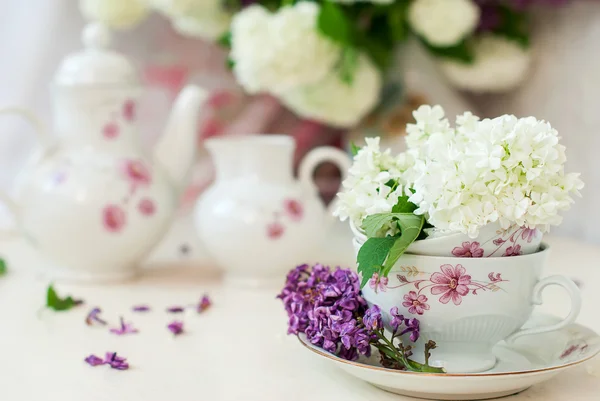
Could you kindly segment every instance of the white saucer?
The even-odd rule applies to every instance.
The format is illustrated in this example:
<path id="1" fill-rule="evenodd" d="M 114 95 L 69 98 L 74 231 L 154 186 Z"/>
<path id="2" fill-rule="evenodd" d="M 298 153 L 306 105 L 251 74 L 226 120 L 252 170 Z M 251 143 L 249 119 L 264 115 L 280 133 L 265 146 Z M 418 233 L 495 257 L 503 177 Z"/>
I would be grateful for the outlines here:
<path id="1" fill-rule="evenodd" d="M 483 373 L 449 374 L 421 373 L 397 371 L 380 367 L 378 354 L 375 350 L 370 358 L 362 357 L 356 362 L 344 360 L 309 343 L 303 334 L 299 336 L 300 342 L 308 349 L 352 375 L 373 385 L 389 392 L 415 397 L 439 400 L 480 400 L 506 396 L 520 392 L 538 383 L 548 380 L 558 373 L 581 363 L 593 357 L 600 352 L 600 336 L 592 330 L 576 323 L 560 330 L 554 332 L 522 337 L 513 344 L 500 343 L 493 350 L 499 361 L 494 368 Z M 532 327 L 551 324 L 562 320 L 553 316 L 535 313 L 525 327 Z"/>

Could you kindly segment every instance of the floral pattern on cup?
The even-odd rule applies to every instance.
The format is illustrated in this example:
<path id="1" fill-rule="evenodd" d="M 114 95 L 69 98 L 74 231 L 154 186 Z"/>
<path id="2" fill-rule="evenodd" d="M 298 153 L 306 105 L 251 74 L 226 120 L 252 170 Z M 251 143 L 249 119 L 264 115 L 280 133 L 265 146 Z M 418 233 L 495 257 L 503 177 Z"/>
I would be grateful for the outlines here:
<path id="1" fill-rule="evenodd" d="M 136 105 L 135 101 L 131 100 L 128 100 L 124 103 L 123 108 L 123 116 L 125 120 L 131 122 L 135 120 L 136 114 Z"/>
<path id="2" fill-rule="evenodd" d="M 103 128 L 102 133 L 105 138 L 110 139 L 114 139 L 118 137 L 120 132 L 120 130 L 118 124 L 114 122 L 108 122 Z"/>
<path id="3" fill-rule="evenodd" d="M 267 237 L 270 239 L 278 239 L 285 233 L 285 227 L 280 220 L 281 216 L 287 217 L 292 222 L 297 222 L 301 221 L 304 213 L 304 208 L 302 204 L 298 199 L 288 198 L 283 200 L 282 204 L 283 208 L 283 212 L 275 211 L 273 214 L 274 221 L 267 224 Z"/>
<path id="4" fill-rule="evenodd" d="M 478 291 L 488 291 L 495 292 L 501 290 L 498 284 L 509 281 L 502 278 L 500 273 L 489 272 L 487 281 L 474 280 L 471 275 L 467 274 L 466 268 L 460 264 L 454 266 L 450 264 L 440 265 L 440 272 L 429 273 L 420 271 L 416 266 L 400 266 L 401 270 L 407 274 L 397 274 L 398 285 L 388 286 L 388 281 L 379 278 L 376 272 L 369 281 L 369 286 L 375 290 L 384 291 L 409 285 L 413 285 L 415 289 L 404 295 L 403 307 L 408 308 L 409 313 L 421 315 L 426 311 L 430 309 L 429 300 L 425 293 L 429 292 L 431 296 L 438 296 L 437 301 L 444 304 L 452 303 L 457 306 L 461 305 L 463 298 L 469 295 L 478 295 Z M 426 278 L 417 278 L 420 276 L 430 276 Z"/>
<path id="5" fill-rule="evenodd" d="M 452 249 L 452 255 L 459 257 L 490 257 L 494 255 L 506 246 L 501 256 L 506 257 L 522 255 L 523 253 L 521 243 L 525 242 L 530 243 L 537 238 L 540 233 L 537 229 L 532 229 L 525 227 L 512 226 L 505 230 L 498 230 L 495 236 L 482 242 L 474 241 L 472 242 L 468 241 L 462 242 L 461 246 L 457 246 Z M 491 241 L 496 248 L 487 255 L 484 255 L 485 251 L 483 246 Z"/>
<path id="6" fill-rule="evenodd" d="M 273 222 L 267 226 L 267 237 L 270 239 L 274 240 L 278 239 L 284 234 L 285 230 L 284 226 L 278 222 Z"/>
<path id="7" fill-rule="evenodd" d="M 125 212 L 121 206 L 117 205 L 107 205 L 103 210 L 102 214 L 104 226 L 108 231 L 115 233 L 121 231 L 125 225 L 126 221 L 126 217 Z"/>
<path id="8" fill-rule="evenodd" d="M 147 198 L 142 198 L 138 204 L 138 209 L 142 215 L 148 216 L 152 216 L 155 213 L 156 209 L 154 202 L 151 199 Z"/>
<path id="9" fill-rule="evenodd" d="M 475 257 L 473 258 L 483 257 L 484 251 L 480 246 L 480 243 L 475 241 L 473 242 L 464 241 L 460 247 L 456 247 L 452 250 L 452 254 L 457 257 Z"/>

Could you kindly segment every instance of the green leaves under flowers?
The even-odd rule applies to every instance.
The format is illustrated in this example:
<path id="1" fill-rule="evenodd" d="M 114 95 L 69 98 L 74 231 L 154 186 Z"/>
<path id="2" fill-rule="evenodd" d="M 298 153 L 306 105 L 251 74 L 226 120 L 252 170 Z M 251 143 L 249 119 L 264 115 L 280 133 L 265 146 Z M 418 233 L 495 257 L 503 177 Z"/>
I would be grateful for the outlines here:
<path id="1" fill-rule="evenodd" d="M 5 275 L 7 271 L 7 268 L 6 263 L 4 259 L 0 259 L 0 276 Z"/>
<path id="2" fill-rule="evenodd" d="M 351 152 L 352 156 L 356 156 L 358 152 L 361 148 L 358 146 L 353 142 L 350 143 Z"/>
<path id="3" fill-rule="evenodd" d="M 227 49 L 231 49 L 232 40 L 232 36 L 230 31 L 227 31 L 217 39 L 217 44 Z"/>
<path id="4" fill-rule="evenodd" d="M 68 310 L 83 303 L 83 301 L 75 299 L 70 296 L 63 298 L 59 297 L 52 284 L 48 286 L 47 292 L 46 307 L 53 310 L 58 311 L 63 311 Z"/>
<path id="5" fill-rule="evenodd" d="M 343 47 L 350 47 L 353 43 L 352 24 L 349 18 L 345 14 L 341 6 L 335 3 L 326 0 L 321 6 L 317 20 L 317 27 L 321 34 L 336 42 Z"/>
<path id="6" fill-rule="evenodd" d="M 527 14 L 521 11 L 514 10 L 505 6 L 500 6 L 498 9 L 501 21 L 498 27 L 493 30 L 494 33 L 504 36 L 517 42 L 521 45 L 525 47 L 529 46 L 529 34 L 528 29 L 529 23 L 529 19 Z"/>
<path id="7" fill-rule="evenodd" d="M 342 52 L 338 68 L 339 74 L 341 80 L 348 85 L 352 85 L 354 77 L 354 74 L 358 65 L 358 52 L 355 48 L 347 47 Z"/>
<path id="8" fill-rule="evenodd" d="M 468 64 L 474 63 L 474 57 L 473 50 L 470 46 L 467 40 L 462 41 L 456 45 L 448 47 L 437 47 L 430 44 L 426 41 L 422 40 L 425 46 L 436 56 L 444 58 L 448 58 Z"/>
<path id="9" fill-rule="evenodd" d="M 362 227 L 369 238 L 362 246 L 359 251 L 357 260 L 358 264 L 358 270 L 362 275 L 361 287 L 365 285 L 374 272 L 379 272 L 383 277 L 387 276 L 399 258 L 414 241 L 423 237 L 422 231 L 425 224 L 425 218 L 414 214 L 417 206 L 408 200 L 408 196 L 401 196 L 398 200 L 391 213 L 381 213 L 368 216 L 364 219 Z M 400 233 L 394 236 L 378 237 L 385 228 L 392 222 L 398 225 Z"/>
<path id="10" fill-rule="evenodd" d="M 396 239 L 395 237 L 386 237 L 384 238 L 369 238 L 361 247 L 357 255 L 358 271 L 361 275 L 362 279 L 361 284 L 361 289 L 365 285 L 372 276 L 372 275 L 380 270 Z"/>

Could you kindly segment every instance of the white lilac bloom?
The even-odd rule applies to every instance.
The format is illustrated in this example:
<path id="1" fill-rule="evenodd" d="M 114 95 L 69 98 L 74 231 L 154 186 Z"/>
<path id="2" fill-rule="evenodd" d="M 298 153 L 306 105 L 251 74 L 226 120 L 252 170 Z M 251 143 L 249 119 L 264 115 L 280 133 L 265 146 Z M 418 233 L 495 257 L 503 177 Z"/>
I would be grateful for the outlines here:
<path id="1" fill-rule="evenodd" d="M 337 70 L 333 70 L 321 80 L 283 93 L 280 98 L 283 104 L 302 117 L 319 121 L 335 127 L 346 128 L 353 127 L 375 107 L 379 99 L 382 83 L 381 74 L 368 57 L 361 55 L 351 83 L 343 82 Z"/>
<path id="2" fill-rule="evenodd" d="M 486 34 L 477 39 L 474 45 L 474 63 L 467 64 L 452 60 L 444 59 L 440 61 L 441 69 L 451 83 L 459 89 L 482 93 L 490 93 L 506 91 L 513 89 L 523 82 L 531 63 L 531 52 L 512 40 L 497 35 Z"/>
<path id="3" fill-rule="evenodd" d="M 100 22 L 109 27 L 115 29 L 124 29 L 133 27 L 146 17 L 149 11 L 145 1 L 143 0 L 80 0 L 79 5 L 81 13 L 87 19 Z"/>
<path id="4" fill-rule="evenodd" d="M 472 0 L 415 0 L 410 6 L 408 12 L 408 20 L 412 28 L 417 34 L 425 39 L 429 44 L 440 47 L 447 47 L 455 45 L 460 42 L 474 31 L 478 24 L 480 16 L 480 10 L 476 3 Z"/>
<path id="5" fill-rule="evenodd" d="M 322 79 L 331 71 L 340 54 L 340 49 L 335 43 L 319 33 L 316 26 L 319 7 L 317 3 L 302 1 L 292 6 L 286 6 L 273 13 L 259 5 L 249 6 L 234 16 L 231 26 L 231 38 L 232 46 L 230 57 L 234 64 L 233 71 L 239 83 L 250 93 L 267 92 L 277 94 L 305 85 L 310 85 Z"/>
<path id="6" fill-rule="evenodd" d="M 573 202 L 572 194 L 578 195 L 583 183 L 577 174 L 566 174 L 563 169 L 566 159 L 564 146 L 560 145 L 557 131 L 548 123 L 531 117 L 520 119 L 511 115 L 481 120 L 469 113 L 457 118 L 457 125 L 449 140 L 443 141 L 433 133 L 416 148 L 410 148 L 407 152 L 417 154 L 417 161 L 402 175 L 413 192 L 410 200 L 418 205 L 417 214 L 424 214 L 430 224 L 443 232 L 461 232 L 476 238 L 480 228 L 490 223 L 498 222 L 504 229 L 513 224 L 547 231 L 550 225 L 558 225 L 562 221 L 559 213 L 568 209 Z M 414 113 L 418 126 L 431 125 L 432 115 L 426 109 Z"/>
<path id="7" fill-rule="evenodd" d="M 349 170 L 347 178 L 342 183 L 343 190 L 338 194 L 339 202 L 334 214 L 344 221 L 349 218 L 356 227 L 360 227 L 364 218 L 369 215 L 380 213 L 390 212 L 398 200 L 398 197 L 403 195 L 403 183 L 400 178 L 404 167 L 397 158 L 391 155 L 391 150 L 380 151 L 380 138 L 375 138 L 366 138 L 366 146 L 360 149 L 354 157 L 353 164 Z M 391 180 L 396 181 L 398 185 L 394 189 L 386 184 Z"/>

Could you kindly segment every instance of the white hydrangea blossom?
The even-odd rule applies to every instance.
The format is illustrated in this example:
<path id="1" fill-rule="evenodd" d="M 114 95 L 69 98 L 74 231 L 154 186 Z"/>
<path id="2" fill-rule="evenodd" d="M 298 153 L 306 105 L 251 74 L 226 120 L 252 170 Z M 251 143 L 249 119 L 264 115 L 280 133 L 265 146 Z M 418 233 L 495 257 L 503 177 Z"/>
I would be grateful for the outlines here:
<path id="1" fill-rule="evenodd" d="M 245 8 L 234 16 L 231 26 L 232 41 L 231 58 L 234 63 L 234 73 L 239 83 L 250 93 L 268 92 L 278 94 L 305 85 L 310 85 L 324 78 L 332 69 L 340 54 L 340 49 L 336 44 L 319 33 L 315 27 L 320 6 L 316 3 L 303 1 L 291 6 L 283 7 L 275 13 L 271 13 L 259 4 Z"/>
<path id="2" fill-rule="evenodd" d="M 457 44 L 474 31 L 479 21 L 480 15 L 480 10 L 473 0 L 414 0 L 410 6 L 408 12 L 408 21 L 415 32 L 421 36 L 429 43 L 434 46 L 447 47 Z"/>
<path id="3" fill-rule="evenodd" d="M 363 220 L 366 216 L 378 213 L 390 212 L 398 200 L 398 197 L 403 195 L 403 183 L 401 179 L 401 174 L 404 167 L 400 159 L 392 156 L 390 148 L 384 151 L 380 151 L 380 137 L 366 139 L 366 146 L 360 149 L 354 157 L 353 166 L 349 169 L 347 178 L 342 183 L 343 190 L 338 195 L 339 201 L 334 214 L 344 221 L 349 218 L 356 227 L 360 228 Z M 393 189 L 385 184 L 391 180 L 396 180 L 399 185 Z"/>
<path id="4" fill-rule="evenodd" d="M 573 202 L 571 194 L 578 194 L 583 185 L 577 174 L 564 174 L 565 149 L 559 142 L 558 133 L 546 122 L 537 120 L 533 117 L 519 119 L 514 116 L 507 115 L 492 119 L 480 120 L 469 112 L 457 118 L 457 128 L 450 133 L 448 140 L 442 140 L 434 133 L 427 133 L 427 139 L 407 151 L 418 155 L 416 162 L 403 176 L 407 183 L 414 192 L 410 200 L 420 206 L 415 213 L 426 215 L 428 221 L 440 231 L 462 232 L 476 238 L 480 228 L 491 222 L 499 222 L 504 229 L 514 224 L 547 231 L 550 225 L 558 225 L 561 221 L 560 212 L 568 209 Z M 440 113 L 431 113 L 427 107 L 423 107 L 413 114 L 418 123 L 412 127 L 416 131 L 421 127 L 430 127 L 438 124 L 446 130 L 445 121 L 440 119 Z"/>
<path id="5" fill-rule="evenodd" d="M 336 127 L 347 128 L 354 126 L 377 105 L 382 84 L 382 78 L 380 72 L 366 56 L 360 55 L 351 85 L 341 80 L 337 71 L 333 70 L 323 79 L 313 84 L 302 86 L 281 94 L 281 101 L 294 112 L 302 117 L 320 121 Z"/>
<path id="6" fill-rule="evenodd" d="M 150 0 L 150 4 L 156 9 L 170 18 L 174 29 L 182 35 L 215 41 L 229 29 L 232 17 L 231 13 L 225 10 L 221 0 Z"/>
<path id="7" fill-rule="evenodd" d="M 473 64 L 467 64 L 451 60 L 445 59 L 440 62 L 441 69 L 451 83 L 458 88 L 475 92 L 488 93 L 507 91 L 515 88 L 524 80 L 531 63 L 531 52 L 514 41 L 498 36 L 487 34 L 477 39 L 474 46 L 474 52 L 475 60 Z"/>
<path id="8" fill-rule="evenodd" d="M 79 5 L 81 13 L 87 19 L 100 22 L 111 28 L 118 29 L 125 29 L 133 27 L 143 20 L 147 15 L 149 11 L 145 1 L 143 0 L 80 0 Z"/>

